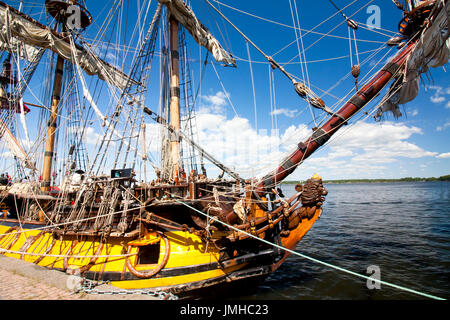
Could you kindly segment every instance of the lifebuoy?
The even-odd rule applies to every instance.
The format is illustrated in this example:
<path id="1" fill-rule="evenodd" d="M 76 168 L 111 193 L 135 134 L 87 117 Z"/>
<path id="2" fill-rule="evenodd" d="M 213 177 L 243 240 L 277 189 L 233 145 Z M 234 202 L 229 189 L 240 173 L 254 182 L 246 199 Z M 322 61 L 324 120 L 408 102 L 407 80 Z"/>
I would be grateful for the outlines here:
<path id="1" fill-rule="evenodd" d="M 158 266 L 154 269 L 147 271 L 140 271 L 136 269 L 130 261 L 130 256 L 125 257 L 125 262 L 128 269 L 133 275 L 139 278 L 147 279 L 152 277 L 162 270 L 166 264 L 168 260 L 170 252 L 170 243 L 166 236 L 163 234 L 159 232 L 156 233 L 160 236 L 160 238 L 164 239 L 165 247 L 165 251 L 164 258 Z M 127 251 L 128 254 L 130 254 L 132 249 L 134 246 L 129 245 Z"/>

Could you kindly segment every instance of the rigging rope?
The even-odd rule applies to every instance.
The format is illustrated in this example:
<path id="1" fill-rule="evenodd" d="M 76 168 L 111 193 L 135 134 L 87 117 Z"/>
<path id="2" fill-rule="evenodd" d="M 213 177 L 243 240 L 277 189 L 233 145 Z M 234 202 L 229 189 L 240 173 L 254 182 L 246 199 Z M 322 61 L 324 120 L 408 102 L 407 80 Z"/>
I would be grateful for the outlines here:
<path id="1" fill-rule="evenodd" d="M 338 10 L 338 11 L 344 18 L 347 22 L 349 26 L 352 26 L 352 28 L 357 28 L 357 26 L 353 20 L 349 19 L 337 5 L 331 0 L 328 1 Z"/>
<path id="2" fill-rule="evenodd" d="M 215 64 L 211 64 L 217 77 L 222 88 L 224 92 L 224 94 L 231 106 L 234 112 L 236 117 L 240 117 L 236 110 L 236 109 L 229 96 L 228 92 L 225 88 L 223 83 L 214 65 Z"/>
<path id="3" fill-rule="evenodd" d="M 294 24 L 295 30 L 295 35 L 297 44 L 298 54 L 301 64 L 301 69 L 303 77 L 303 83 L 306 83 L 309 88 L 311 87 L 310 79 L 309 78 L 308 65 L 305 52 L 302 33 L 301 31 L 300 20 L 298 14 L 298 9 L 295 0 L 294 3 L 296 14 L 296 20 L 294 17 L 293 6 L 292 8 L 291 0 L 289 0 L 290 7 L 292 18 Z M 312 118 L 314 122 L 315 126 L 317 126 L 316 116 L 311 105 L 311 99 L 308 95 L 307 99 L 308 105 Z M 298 39 L 300 39 L 301 45 L 301 50 L 299 43 Z M 299 31 L 299 36 L 297 36 L 297 28 Z"/>
<path id="4" fill-rule="evenodd" d="M 331 32 L 332 32 L 342 25 L 345 21 L 343 21 L 337 25 L 325 34 L 310 45 L 304 49 L 308 50 L 315 45 L 320 41 L 327 36 L 331 36 Z M 375 0 L 371 0 L 351 15 L 350 18 L 354 16 L 368 6 Z M 295 40 L 289 44 L 275 54 L 273 56 L 279 53 L 287 48 L 295 42 Z M 376 42 L 381 43 L 385 46 L 385 42 L 371 41 L 372 42 Z M 293 57 L 291 60 L 286 63 L 287 64 L 289 63 L 297 57 Z M 344 39 L 348 40 L 345 36 L 341 38 Z M 283 66 L 285 65 L 284 63 Z"/>
<path id="5" fill-rule="evenodd" d="M 249 45 L 247 41 L 246 43 L 247 51 L 248 55 L 250 72 L 251 78 L 252 88 L 253 94 L 254 110 L 255 124 L 255 128 L 256 132 L 258 130 L 257 111 L 256 97 L 254 79 L 252 64 L 252 60 L 251 59 Z"/>
<path id="6" fill-rule="evenodd" d="M 283 23 L 272 20 L 262 17 L 253 14 L 233 7 L 223 3 L 216 0 L 211 0 L 230 9 L 257 19 L 285 27 L 295 29 L 295 26 L 288 25 Z M 305 32 L 304 36 L 305 36 L 311 33 L 314 34 L 330 37 L 341 39 L 346 39 L 346 37 L 318 32 L 314 30 L 338 14 L 336 13 L 324 20 L 312 29 L 311 30 L 305 29 L 300 30 Z M 383 43 L 385 42 L 363 39 L 357 40 L 363 42 L 376 43 Z M 349 7 L 359 0 L 355 0 L 343 8 L 345 9 Z M 273 57 L 285 49 L 286 47 L 271 56 Z M 368 31 L 372 31 L 378 33 L 380 33 L 376 31 L 368 28 L 367 27 Z M 292 41 L 287 47 L 293 44 L 296 40 Z M 389 32 L 396 33 L 389 30 L 381 29 Z M 384 35 L 387 37 L 392 37 L 389 35 Z"/>
<path id="7" fill-rule="evenodd" d="M 269 76 L 270 96 L 271 115 L 272 125 L 272 130 L 276 132 L 277 132 L 278 128 L 277 118 L 276 105 L 275 88 L 275 84 L 274 73 L 272 68 L 269 63 L 268 70 L 269 68 Z"/>
<path id="8" fill-rule="evenodd" d="M 283 66 L 282 66 L 273 59 L 274 58 L 269 56 L 265 53 L 253 42 L 235 25 L 226 17 L 223 13 L 213 6 L 209 0 L 205 0 L 214 10 L 236 30 L 239 34 L 259 52 L 271 63 L 272 67 L 280 70 L 292 83 L 296 92 L 301 98 L 306 100 L 311 106 L 322 110 L 330 114 L 332 114 L 329 108 L 325 104 L 311 89 L 301 82 L 297 82 L 293 76 L 285 70 Z"/>

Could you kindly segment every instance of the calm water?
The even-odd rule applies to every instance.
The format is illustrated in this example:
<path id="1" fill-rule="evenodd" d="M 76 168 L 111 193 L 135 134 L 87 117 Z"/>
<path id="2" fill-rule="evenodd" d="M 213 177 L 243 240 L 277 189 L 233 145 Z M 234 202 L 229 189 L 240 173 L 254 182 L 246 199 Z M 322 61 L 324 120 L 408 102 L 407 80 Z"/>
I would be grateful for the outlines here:
<path id="1" fill-rule="evenodd" d="M 322 216 L 298 245 L 297 251 L 320 260 L 366 275 L 368 266 L 375 265 L 381 269 L 381 280 L 386 281 L 412 289 L 445 298 L 450 298 L 450 182 L 424 182 L 422 183 L 383 183 L 332 185 L 325 185 L 329 191 Z M 249 299 L 426 299 L 419 296 L 382 285 L 380 290 L 369 290 L 366 286 L 366 280 L 311 262 L 300 257 L 291 255 L 278 271 L 271 276 L 258 288 L 256 293 L 242 298 Z M 293 194 L 293 186 L 284 186 L 284 192 L 287 197 Z"/>

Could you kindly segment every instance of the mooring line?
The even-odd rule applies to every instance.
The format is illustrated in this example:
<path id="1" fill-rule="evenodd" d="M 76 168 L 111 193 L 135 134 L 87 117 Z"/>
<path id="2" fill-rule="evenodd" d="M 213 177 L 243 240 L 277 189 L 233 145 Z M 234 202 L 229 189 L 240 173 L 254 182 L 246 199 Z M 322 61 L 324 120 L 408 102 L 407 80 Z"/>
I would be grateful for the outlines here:
<path id="1" fill-rule="evenodd" d="M 446 299 L 422 292 L 384 281 L 372 278 L 335 265 L 328 263 L 322 261 L 308 256 L 298 252 L 288 249 L 284 247 L 260 238 L 256 236 L 234 227 L 223 222 L 214 217 L 209 216 L 209 218 L 217 222 L 234 230 L 245 234 L 250 237 L 290 253 L 296 255 L 314 262 L 349 274 L 362 278 L 376 282 L 401 290 L 425 297 L 432 299 L 439 300 L 446 300 Z M 184 205 L 189 208 L 205 216 L 207 215 L 199 210 L 181 201 L 174 199 L 174 201 Z"/>

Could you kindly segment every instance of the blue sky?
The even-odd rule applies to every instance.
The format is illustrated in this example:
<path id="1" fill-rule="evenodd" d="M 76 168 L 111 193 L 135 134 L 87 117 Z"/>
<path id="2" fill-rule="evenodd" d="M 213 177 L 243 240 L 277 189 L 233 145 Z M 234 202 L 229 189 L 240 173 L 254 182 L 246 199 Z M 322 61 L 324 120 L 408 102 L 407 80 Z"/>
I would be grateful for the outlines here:
<path id="1" fill-rule="evenodd" d="M 295 93 L 289 80 L 277 70 L 272 71 L 262 55 L 244 41 L 242 37 L 202 0 L 192 0 L 191 4 L 199 19 L 236 58 L 237 68 L 222 67 L 219 63 L 208 64 L 198 100 L 198 141 L 227 165 L 235 168 L 245 176 L 258 175 L 276 167 L 278 161 L 300 141 L 308 137 L 314 122 L 307 104 Z M 365 178 L 397 178 L 409 176 L 438 176 L 450 173 L 450 149 L 448 140 L 450 129 L 450 77 L 444 67 L 431 70 L 431 77 L 424 76 L 418 98 L 401 107 L 403 115 L 398 121 L 388 114 L 380 124 L 371 117 L 358 122 L 359 116 L 333 138 L 328 145 L 302 164 L 288 179 L 305 179 L 317 172 L 326 179 Z M 344 77 L 350 70 L 348 28 L 334 7 L 327 0 L 309 1 L 252 1 L 222 0 L 223 4 L 211 1 L 218 8 L 267 54 L 285 66 L 286 70 L 298 79 L 309 79 L 312 88 L 329 106 L 333 106 L 353 88 L 353 77 Z M 337 5 L 344 9 L 345 14 L 361 24 L 356 32 L 358 56 L 352 55 L 354 64 L 359 57 L 362 65 L 361 80 L 373 67 L 376 71 L 397 51 L 382 45 L 396 30 L 402 13 L 389 1 L 381 0 L 352 2 L 335 0 Z M 86 31 L 86 39 L 93 38 L 98 31 L 103 18 L 114 4 L 112 0 L 100 2 L 87 0 L 86 3 L 96 22 Z M 200 66 L 206 51 L 195 46 L 190 47 L 191 69 L 195 91 L 200 80 Z M 149 87 L 148 105 L 157 106 L 159 89 L 159 58 L 156 58 Z M 366 11 L 371 5 L 380 9 L 380 29 L 366 30 L 374 11 Z M 137 14 L 136 1 L 131 1 L 128 8 L 128 17 L 121 20 L 134 23 Z M 298 15 L 304 43 L 296 43 L 293 16 L 296 24 Z M 124 53 L 119 51 L 109 52 L 108 61 L 119 65 Z M 42 87 L 43 71 L 29 86 L 37 91 Z M 307 65 L 302 70 L 298 53 L 303 46 Z M 121 32 L 121 38 L 132 39 L 133 27 Z M 149 139 L 157 130 L 156 125 L 149 123 Z M 98 137 L 92 131 L 88 140 L 92 146 Z M 381 95 L 366 110 L 371 112 L 381 99 Z M 35 96 L 27 95 L 28 102 L 36 102 Z M 108 105 L 106 98 L 98 104 Z M 17 1 L 6 1 L 17 7 Z M 34 17 L 39 20 L 39 13 L 35 11 Z M 117 39 L 119 34 L 111 34 L 113 39 Z M 193 44 L 190 36 L 187 36 L 189 44 Z M 151 8 L 155 7 L 157 1 L 153 1 Z M 212 175 L 218 173 L 211 168 Z M 356 50 L 352 44 L 352 54 Z M 253 85 L 256 93 L 254 98 Z"/>

